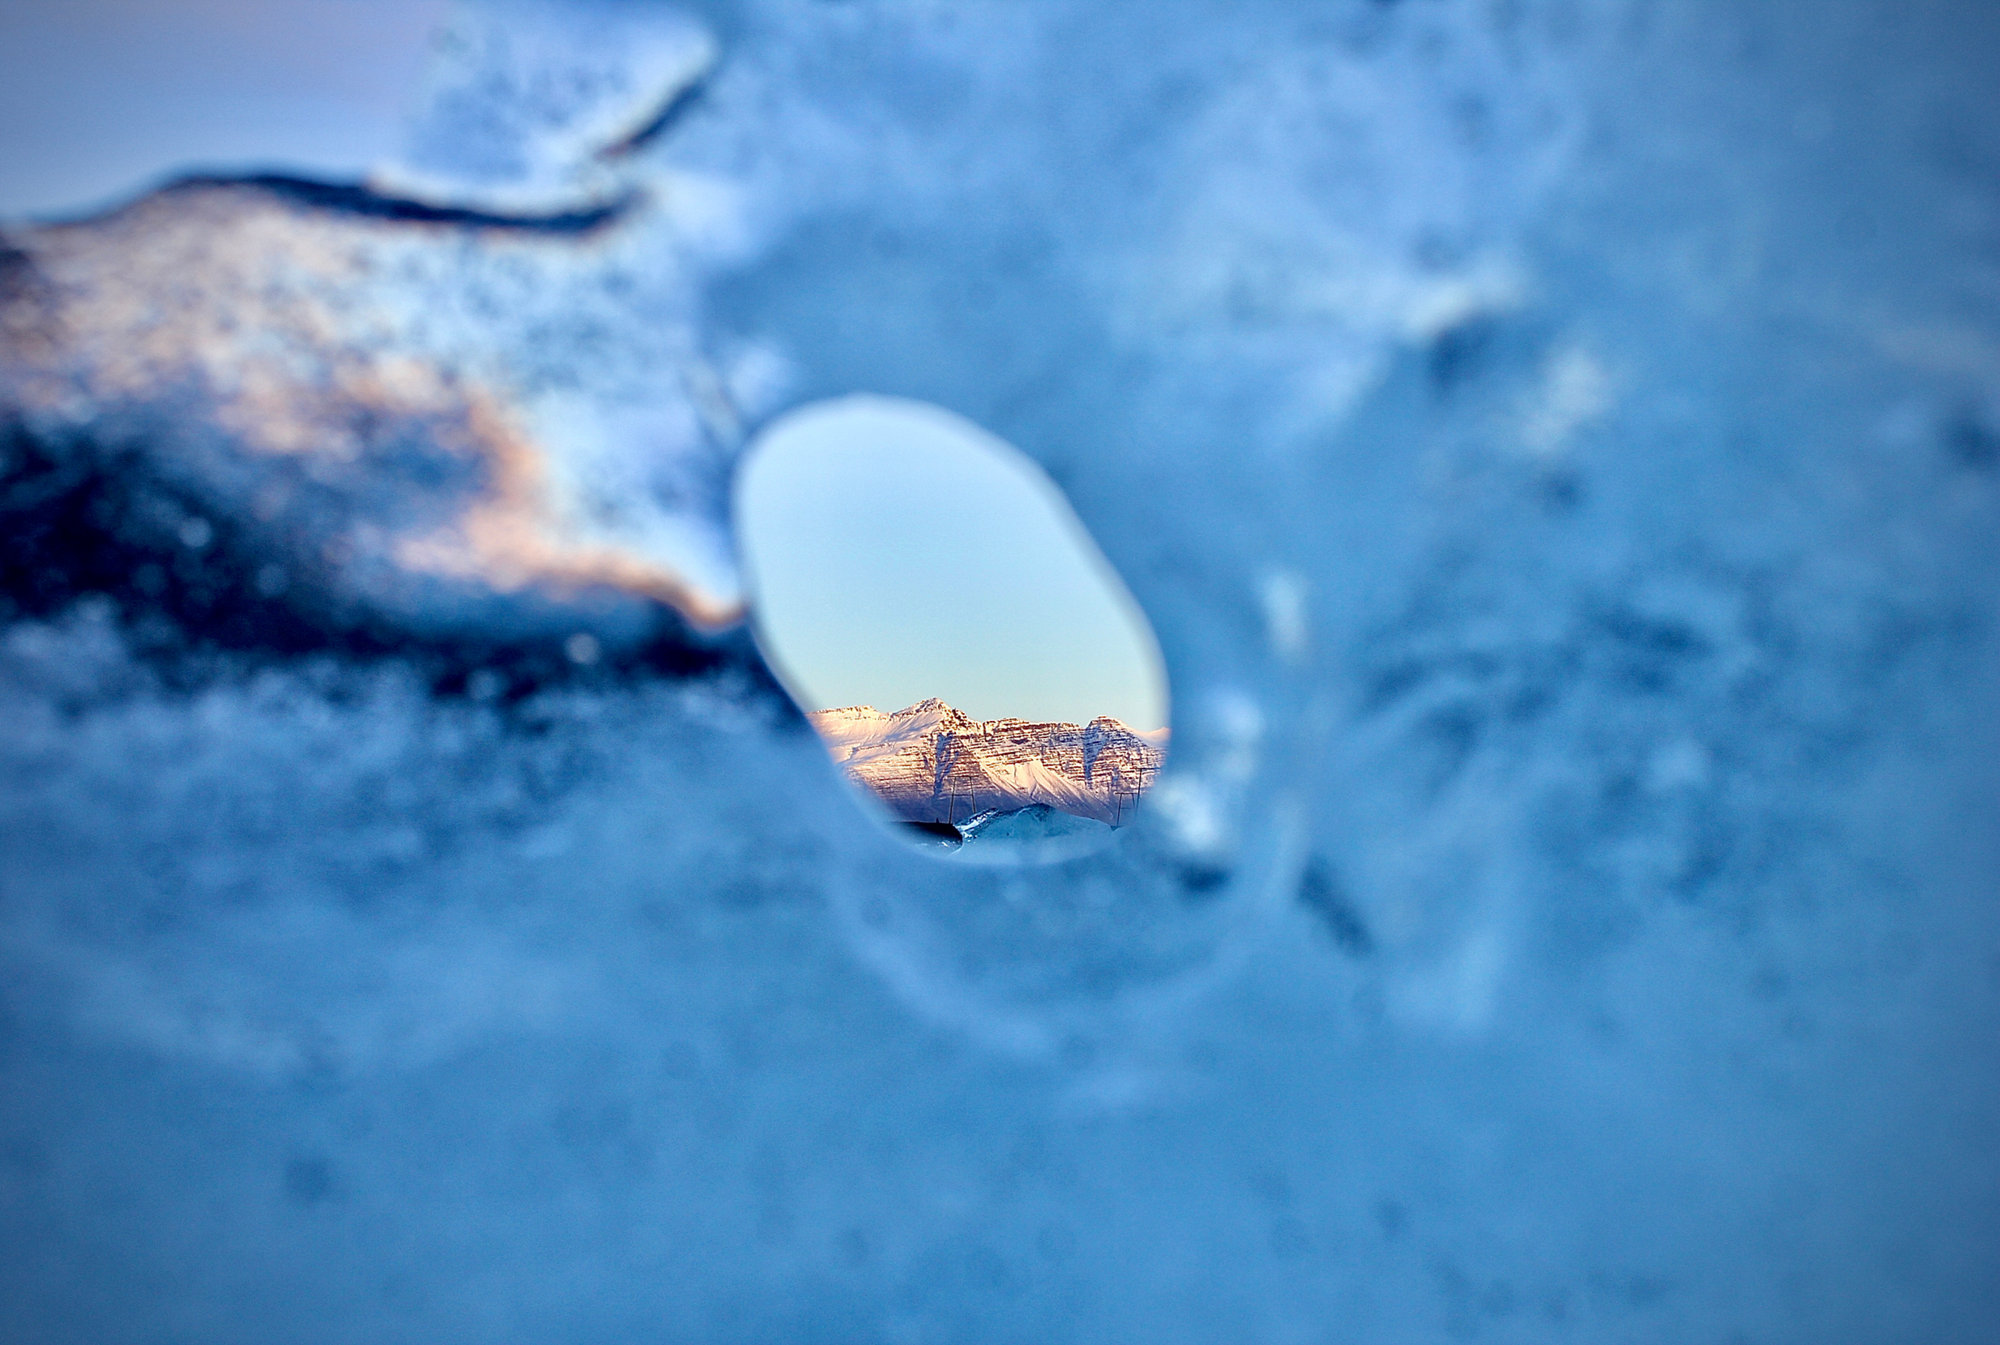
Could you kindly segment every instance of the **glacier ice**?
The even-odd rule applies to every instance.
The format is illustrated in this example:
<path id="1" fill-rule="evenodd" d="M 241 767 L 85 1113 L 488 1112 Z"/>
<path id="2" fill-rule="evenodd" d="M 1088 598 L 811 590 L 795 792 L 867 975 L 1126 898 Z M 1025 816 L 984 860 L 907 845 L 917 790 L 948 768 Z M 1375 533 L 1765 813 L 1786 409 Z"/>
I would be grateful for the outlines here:
<path id="1" fill-rule="evenodd" d="M 2000 508 L 1996 20 L 1986 6 L 1531 0 L 1133 5 L 754 1 L 662 11 L 648 42 L 616 37 L 651 10 L 467 2 L 462 23 L 546 27 L 564 42 L 463 46 L 507 78 L 438 77 L 453 103 L 396 175 L 341 196 L 286 182 L 203 181 L 79 229 L 134 226 L 178 200 L 229 212 L 271 248 L 205 261 L 37 267 L 52 236 L 10 226 L 0 260 L 7 528 L 0 697 L 0 1335 L 19 1340 L 1989 1341 L 2000 1318 L 2000 1130 L 1995 508 Z M 820 747 L 745 645 L 675 614 L 668 576 L 735 600 L 725 481 L 744 434 L 785 407 L 861 389 L 939 403 L 1019 445 L 1057 480 L 1154 623 L 1174 685 L 1174 754 L 1142 820 L 1105 852 L 1035 871 L 939 863 L 863 823 Z M 490 478 L 450 476 L 470 385 L 501 410 L 538 482 L 494 533 L 463 525 Z M 281 451 L 294 419 L 396 396 L 323 461 Z M 565 72 L 609 71 L 577 107 L 521 105 Z M 260 515 L 272 471 L 296 493 Z M 619 153 L 574 160 L 615 126 Z"/>

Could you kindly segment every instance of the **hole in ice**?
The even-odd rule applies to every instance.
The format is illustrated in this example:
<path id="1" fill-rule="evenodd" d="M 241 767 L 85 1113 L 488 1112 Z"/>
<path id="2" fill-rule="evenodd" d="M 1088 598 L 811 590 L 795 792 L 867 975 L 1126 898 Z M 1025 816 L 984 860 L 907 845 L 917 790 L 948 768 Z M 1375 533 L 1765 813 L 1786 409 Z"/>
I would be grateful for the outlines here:
<path id="1" fill-rule="evenodd" d="M 756 641 L 851 783 L 916 844 L 960 857 L 1012 861 L 1061 857 L 1093 848 L 1130 820 L 1161 764 L 1167 741 L 1167 687 L 1157 640 L 1138 606 L 1052 480 L 1025 455 L 969 421 L 935 405 L 889 397 L 851 396 L 808 405 L 773 422 L 751 445 L 738 472 L 734 507 Z"/>

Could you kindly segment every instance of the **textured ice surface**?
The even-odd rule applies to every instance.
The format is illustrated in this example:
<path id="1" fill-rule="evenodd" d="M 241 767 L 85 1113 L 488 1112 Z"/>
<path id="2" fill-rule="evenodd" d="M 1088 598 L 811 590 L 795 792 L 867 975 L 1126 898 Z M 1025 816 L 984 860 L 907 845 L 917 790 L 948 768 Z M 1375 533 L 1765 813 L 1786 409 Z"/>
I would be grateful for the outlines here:
<path id="1" fill-rule="evenodd" d="M 1045 871 L 979 870 L 916 853 L 863 821 L 811 733 L 752 676 L 669 679 L 597 664 L 518 696 L 441 695 L 415 657 L 233 654 L 192 678 L 108 599 L 13 618 L 0 641 L 0 1335 L 19 1340 L 1990 1341 L 2000 1323 L 2000 1165 L 1996 496 L 2000 491 L 2000 126 L 1991 109 L 1996 20 L 1979 4 L 800 4 L 703 10 L 719 56 L 703 95 L 634 156 L 729 186 L 742 233 L 688 275 L 700 302 L 670 311 L 703 349 L 774 352 L 786 403 L 859 389 L 936 400 L 1046 464 L 1155 622 L 1174 686 L 1174 754 L 1144 818 L 1103 854 Z M 493 338 L 523 368 L 592 370 L 662 330 L 614 304 L 590 345 L 561 321 Z M 639 384 L 576 378 L 587 405 Z"/>
<path id="2" fill-rule="evenodd" d="M 1107 843 L 1109 824 L 1049 807 L 1045 804 L 1035 804 L 1023 809 L 979 814 L 959 826 L 964 842 L 952 853 L 956 859 L 1003 864 L 1036 864 L 1086 855 Z"/>

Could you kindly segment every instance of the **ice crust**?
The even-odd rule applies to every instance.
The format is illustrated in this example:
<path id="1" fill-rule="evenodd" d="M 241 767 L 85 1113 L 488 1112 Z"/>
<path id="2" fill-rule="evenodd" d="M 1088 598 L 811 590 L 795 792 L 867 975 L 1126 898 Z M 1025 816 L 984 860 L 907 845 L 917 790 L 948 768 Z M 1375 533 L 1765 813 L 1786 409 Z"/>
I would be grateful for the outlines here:
<path id="1" fill-rule="evenodd" d="M 983 869 L 917 853 L 866 821 L 800 716 L 754 676 L 576 678 L 511 701 L 437 692 L 414 662 L 300 654 L 168 675 L 103 600 L 0 630 L 0 1339 L 94 1341 L 1991 1341 L 2000 1331 L 2000 904 L 1997 513 L 2000 509 L 2000 128 L 1989 89 L 2000 41 L 1990 6 L 1739 3 L 908 4 L 769 2 L 695 12 L 718 53 L 701 95 L 618 171 L 727 187 L 728 244 L 645 259 L 679 224 L 592 244 L 558 268 L 594 300 L 582 324 L 550 292 L 535 321 L 449 319 L 430 355 L 537 373 L 525 402 L 576 430 L 538 439 L 565 481 L 700 480 L 634 523 L 579 486 L 574 527 L 625 541 L 680 518 L 717 594 L 731 591 L 718 473 L 731 447 L 672 368 L 745 369 L 744 413 L 859 390 L 929 399 L 975 419 L 1047 465 L 1149 614 L 1175 687 L 1172 754 L 1141 818 L 1100 854 L 1043 869 Z M 440 80 L 504 100 L 475 138 L 529 126 L 517 200 L 600 183 L 555 163 L 569 127 L 628 126 L 595 101 L 572 118 L 504 103 L 541 84 L 512 64 L 508 81 Z M 395 588 L 396 621 L 521 622 L 456 592 Z M 633 57 L 679 80 L 705 49 L 678 12 Z M 412 159 L 443 181 L 459 142 L 432 125 Z M 97 409 L 56 399 L 30 412 L 87 437 Z M 589 62 L 607 47 L 611 7 L 575 11 Z M 630 350 L 657 350 L 674 397 L 652 401 Z M 412 264 L 407 313 L 459 282 Z M 505 177 L 499 155 L 459 168 L 465 194 Z M 591 622 L 551 593 L 556 630 Z M 473 237 L 441 254 L 484 269 Z"/>

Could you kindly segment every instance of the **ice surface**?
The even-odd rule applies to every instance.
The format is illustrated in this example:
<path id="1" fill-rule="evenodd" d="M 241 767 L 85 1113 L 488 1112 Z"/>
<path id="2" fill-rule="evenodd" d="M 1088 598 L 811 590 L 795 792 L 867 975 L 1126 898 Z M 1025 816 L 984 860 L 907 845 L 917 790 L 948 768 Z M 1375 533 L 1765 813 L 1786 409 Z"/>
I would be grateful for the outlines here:
<path id="1" fill-rule="evenodd" d="M 952 854 L 958 860 L 1004 864 L 1036 864 L 1087 856 L 1109 841 L 1111 828 L 1107 823 L 1038 803 L 1018 810 L 984 812 L 958 825 L 964 840 Z"/>
<path id="2" fill-rule="evenodd" d="M 2000 1330 L 2000 1165 L 1996 507 L 2000 509 L 2000 131 L 1989 89 L 2000 38 L 1990 6 L 1742 3 L 908 4 L 769 2 L 700 10 L 718 55 L 703 91 L 619 171 L 727 186 L 729 237 L 617 282 L 567 261 L 533 323 L 447 310 L 427 358 L 471 350 L 552 421 L 600 429 L 546 440 L 554 472 L 633 480 L 637 422 L 687 429 L 643 460 L 677 483 L 725 467 L 732 437 L 703 430 L 686 368 L 761 369 L 743 415 L 858 389 L 940 402 L 1046 465 L 1153 620 L 1176 695 L 1170 764 L 1141 819 L 1101 854 L 1034 872 L 941 863 L 867 824 L 814 737 L 752 668 L 676 680 L 610 659 L 497 696 L 434 680 L 430 654 L 247 648 L 174 660 L 119 587 L 51 609 L 13 594 L 0 651 L 0 1337 L 29 1341 L 1991 1341 Z M 255 531 L 217 487 L 214 543 L 167 521 L 161 572 Z M 29 428 L 89 437 L 94 407 L 52 403 Z M 611 491 L 564 518 L 626 541 Z M 725 516 L 690 487 L 643 522 Z M 679 225 L 588 246 L 643 259 Z M 452 285 L 413 265 L 409 319 Z M 444 240 L 454 266 L 486 267 L 471 235 Z M 650 401 L 636 349 L 677 392 Z M 432 597 L 398 592 L 400 630 Z"/>

